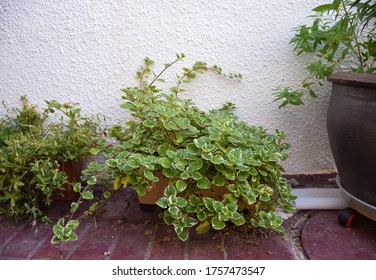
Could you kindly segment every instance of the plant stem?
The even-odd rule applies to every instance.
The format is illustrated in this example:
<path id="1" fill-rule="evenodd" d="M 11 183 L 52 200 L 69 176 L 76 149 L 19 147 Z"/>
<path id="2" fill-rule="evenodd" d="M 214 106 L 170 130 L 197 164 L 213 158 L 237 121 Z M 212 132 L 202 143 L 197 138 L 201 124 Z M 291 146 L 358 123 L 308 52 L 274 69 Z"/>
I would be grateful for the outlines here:
<path id="1" fill-rule="evenodd" d="M 193 72 L 198 70 L 202 70 L 207 71 L 208 69 L 209 68 L 205 66 L 201 66 L 203 67 L 193 68 L 189 71 L 185 72 L 184 75 L 181 76 L 178 80 L 176 88 L 176 92 L 175 95 L 177 96 L 178 92 L 179 94 L 179 89 L 182 82 L 185 77 L 187 77 L 187 75 Z"/>
<path id="2" fill-rule="evenodd" d="M 73 217 L 75 213 L 74 211 L 73 213 L 71 213 L 68 219 L 67 223 L 72 220 Z M 82 200 L 83 200 L 82 197 L 83 196 L 80 196 L 76 203 L 78 204 L 76 205 L 80 205 Z M 89 185 L 87 185 L 82 192 L 83 193 L 88 189 Z M 77 219 L 77 220 L 81 219 L 84 215 L 83 215 L 78 218 Z"/>
<path id="3" fill-rule="evenodd" d="M 149 89 L 157 79 L 169 68 L 174 64 L 179 61 L 183 59 L 180 57 L 176 59 L 176 60 L 169 64 L 166 64 L 164 69 L 156 76 L 155 77 L 148 86 Z"/>
<path id="4" fill-rule="evenodd" d="M 188 76 L 191 73 L 195 71 L 203 70 L 206 71 L 211 70 L 217 73 L 217 74 L 221 74 L 221 72 L 218 68 L 214 67 L 200 66 L 202 67 L 195 67 L 184 73 L 184 75 L 178 79 L 178 80 L 176 88 L 176 95 L 175 93 L 176 97 L 179 91 L 180 86 L 184 78 Z M 226 76 L 225 74 L 224 76 Z"/>
<path id="5" fill-rule="evenodd" d="M 350 14 L 344 2 L 345 1 L 341 1 L 341 4 L 343 8 L 345 13 L 345 17 L 346 17 L 349 23 L 351 28 L 351 32 L 353 35 L 355 42 L 355 47 L 353 50 L 353 51 L 357 57 L 360 63 L 360 67 L 361 66 L 363 70 L 365 66 L 364 64 L 363 57 L 361 53 L 360 44 L 358 39 L 358 35 L 356 33 L 356 25 L 352 24 L 355 19 L 350 17 Z"/>
<path id="6" fill-rule="evenodd" d="M 141 91 L 142 89 L 142 85 L 144 76 L 147 68 L 145 67 L 142 72 L 141 76 L 140 77 L 140 82 L 139 87 Z"/>

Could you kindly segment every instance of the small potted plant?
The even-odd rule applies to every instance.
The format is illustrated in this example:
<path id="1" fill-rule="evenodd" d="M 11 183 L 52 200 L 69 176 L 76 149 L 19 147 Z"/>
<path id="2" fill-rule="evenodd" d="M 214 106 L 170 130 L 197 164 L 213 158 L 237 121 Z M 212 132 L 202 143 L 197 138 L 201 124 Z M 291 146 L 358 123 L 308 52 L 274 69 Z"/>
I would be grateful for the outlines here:
<path id="1" fill-rule="evenodd" d="M 61 171 L 66 173 L 69 182 L 79 181 L 84 166 L 84 162 L 92 155 L 91 150 L 98 146 L 105 141 L 104 130 L 99 126 L 98 117 L 96 118 L 83 116 L 79 107 L 66 103 L 62 104 L 54 100 L 50 101 L 46 101 L 47 107 L 44 112 L 48 115 L 53 115 L 57 120 L 47 125 L 48 132 L 44 139 L 54 145 L 54 158 L 58 161 Z M 73 189 L 71 184 L 66 184 L 61 189 L 54 192 L 53 200 L 71 200 L 76 194 Z"/>
<path id="2" fill-rule="evenodd" d="M 81 178 L 82 160 L 91 155 L 90 150 L 102 141 L 101 133 L 97 122 L 80 114 L 80 109 L 70 104 L 62 104 L 55 101 L 47 101 L 47 108 L 41 113 L 36 106 L 29 103 L 26 97 L 22 97 L 22 107 L 14 112 L 8 110 L 7 115 L 0 120 L 0 213 L 9 216 L 32 216 L 34 226 L 37 220 L 44 222 L 50 221 L 46 211 L 51 205 L 53 200 L 57 198 L 67 198 L 66 188 L 71 188 L 73 183 Z M 72 162 L 74 170 L 67 168 Z M 75 162 L 80 162 L 79 167 Z"/>
<path id="3" fill-rule="evenodd" d="M 162 79 L 162 74 L 174 64 L 183 59 L 185 55 L 177 55 L 176 60 L 166 65 L 158 75 L 152 71 L 153 62 L 150 58 L 145 59 L 145 65 L 137 74 L 138 86 L 124 89 L 124 102 L 121 107 L 131 112 L 132 119 L 125 124 L 112 128 L 112 135 L 118 144 L 112 147 L 105 164 L 100 167 L 96 164 L 83 171 L 93 183 L 105 174 L 113 180 L 111 191 L 130 186 L 136 190 L 141 200 L 156 193 L 155 203 L 163 209 L 164 222 L 173 226 L 180 240 L 187 240 L 190 228 L 195 226 L 198 233 L 204 233 L 210 229 L 221 230 L 229 223 L 240 225 L 246 224 L 283 231 L 282 219 L 276 212 L 277 206 L 289 211 L 294 211 L 292 190 L 283 177 L 280 162 L 286 159 L 285 149 L 289 146 L 283 142 L 285 135 L 279 131 L 272 135 L 261 127 L 251 126 L 237 119 L 233 104 L 225 104 L 222 108 L 204 112 L 194 105 L 192 101 L 178 96 L 184 91 L 181 86 L 190 81 L 199 73 L 210 71 L 223 76 L 221 68 L 217 66 L 209 67 L 205 62 L 196 62 L 191 68 L 183 68 L 183 73 L 177 76 L 177 85 L 171 88 L 171 93 L 165 93 L 155 85 Z M 71 219 L 65 224 L 62 218 L 55 227 L 52 242 L 57 243 L 78 238 L 73 231 L 78 225 L 78 221 Z M 242 77 L 230 73 L 229 77 Z M 85 189 L 84 193 L 91 192 Z"/>
<path id="4" fill-rule="evenodd" d="M 308 66 L 309 78 L 303 81 L 301 90 L 296 90 L 286 87 L 278 90 L 276 100 L 283 100 L 281 107 L 290 104 L 298 105 L 303 104 L 302 97 L 305 93 L 315 97 L 316 88 L 326 80 L 333 83 L 327 118 L 327 126 L 330 145 L 339 175 L 339 184 L 354 200 L 359 200 L 372 207 L 376 207 L 376 190 L 374 182 L 374 171 L 376 167 L 376 73 L 376 8 L 375 1 L 362 1 L 334 0 L 333 2 L 318 6 L 312 10 L 316 13 L 311 16 L 312 24 L 299 26 L 291 42 L 295 46 L 294 50 L 298 55 L 307 54 L 315 58 Z"/>

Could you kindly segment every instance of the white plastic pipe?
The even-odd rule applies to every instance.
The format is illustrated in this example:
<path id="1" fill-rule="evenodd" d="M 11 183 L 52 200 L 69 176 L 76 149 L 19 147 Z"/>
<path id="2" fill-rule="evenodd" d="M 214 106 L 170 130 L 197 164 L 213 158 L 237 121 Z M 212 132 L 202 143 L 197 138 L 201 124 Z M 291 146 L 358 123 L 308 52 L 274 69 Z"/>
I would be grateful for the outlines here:
<path id="1" fill-rule="evenodd" d="M 337 210 L 342 209 L 348 207 L 348 205 L 343 198 L 341 190 L 336 188 L 304 188 L 300 189 L 293 189 L 293 194 L 298 197 L 295 201 L 295 206 L 297 210 Z"/>

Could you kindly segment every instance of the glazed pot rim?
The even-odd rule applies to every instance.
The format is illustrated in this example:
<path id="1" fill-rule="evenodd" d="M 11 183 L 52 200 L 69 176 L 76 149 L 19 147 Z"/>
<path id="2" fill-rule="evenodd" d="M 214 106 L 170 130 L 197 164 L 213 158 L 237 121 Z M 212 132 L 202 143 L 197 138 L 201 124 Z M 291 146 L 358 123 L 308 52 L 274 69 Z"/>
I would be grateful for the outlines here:
<path id="1" fill-rule="evenodd" d="M 337 72 L 328 77 L 328 81 L 332 82 L 333 84 L 348 85 L 364 87 L 376 87 L 376 73 L 366 73 L 346 72 Z"/>

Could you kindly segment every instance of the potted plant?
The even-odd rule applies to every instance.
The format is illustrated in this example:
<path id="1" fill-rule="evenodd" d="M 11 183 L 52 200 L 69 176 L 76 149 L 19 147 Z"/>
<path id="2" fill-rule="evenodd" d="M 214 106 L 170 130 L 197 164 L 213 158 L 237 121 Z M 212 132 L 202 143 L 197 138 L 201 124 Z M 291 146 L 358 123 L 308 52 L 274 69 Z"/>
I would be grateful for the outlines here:
<path id="1" fill-rule="evenodd" d="M 294 90 L 290 88 L 282 88 L 277 91 L 277 100 L 283 100 L 282 106 L 289 104 L 299 105 L 303 104 L 302 97 L 306 92 L 315 98 L 317 85 L 322 85 L 326 79 L 333 83 L 328 112 L 327 126 L 330 145 L 339 175 L 339 185 L 343 188 L 345 193 L 352 197 L 352 201 L 359 200 L 372 207 L 376 207 L 376 187 L 374 183 L 374 170 L 376 170 L 376 65 L 375 61 L 376 53 L 376 8 L 375 1 L 360 1 L 335 0 L 330 4 L 320 5 L 312 10 L 316 13 L 311 16 L 313 22 L 309 25 L 303 25 L 298 27 L 291 43 L 295 46 L 294 50 L 298 55 L 309 54 L 317 58 L 307 66 L 310 76 L 302 82 L 302 90 Z"/>
<path id="2" fill-rule="evenodd" d="M 197 62 L 190 68 L 183 68 L 183 73 L 177 76 L 177 84 L 169 90 L 173 93 L 166 93 L 156 86 L 157 81 L 163 82 L 162 75 L 167 69 L 184 58 L 183 54 L 177 56 L 173 62 L 165 65 L 164 69 L 157 75 L 152 70 L 153 60 L 145 58 L 145 65 L 137 74 L 138 86 L 124 89 L 122 108 L 130 111 L 132 119 L 123 125 L 114 127 L 111 134 L 116 140 L 117 145 L 112 146 L 105 164 L 100 166 L 95 163 L 84 172 L 93 183 L 109 175 L 113 182 L 110 192 L 131 185 L 141 198 L 157 192 L 156 204 L 164 209 L 163 216 L 165 222 L 173 226 L 180 240 L 187 240 L 190 228 L 196 226 L 197 233 L 204 233 L 210 229 L 221 230 L 229 223 L 237 225 L 249 224 L 255 227 L 270 228 L 277 231 L 283 231 L 282 219 L 275 211 L 279 206 L 288 211 L 294 211 L 292 190 L 283 177 L 280 162 L 286 159 L 285 149 L 289 146 L 283 142 L 285 135 L 279 131 L 272 135 L 261 127 L 251 126 L 237 119 L 233 104 L 225 104 L 222 108 L 204 112 L 194 105 L 192 101 L 178 96 L 184 92 L 181 86 L 190 81 L 199 73 L 211 71 L 223 76 L 221 68 L 217 66 L 209 67 L 205 62 Z M 78 225 L 78 220 L 69 219 L 66 224 L 62 218 L 55 227 L 52 242 L 57 243 L 78 238 L 73 231 Z M 84 189 L 82 193 L 88 196 L 89 189 Z M 229 77 L 242 77 L 230 73 Z M 75 203 L 73 211 L 79 206 Z"/>
<path id="3" fill-rule="evenodd" d="M 51 205 L 53 200 L 57 198 L 68 199 L 66 189 L 71 187 L 74 182 L 79 180 L 82 167 L 82 160 L 91 155 L 90 149 L 98 145 L 102 138 L 97 122 L 81 115 L 79 108 L 70 104 L 62 104 L 55 101 L 47 101 L 47 108 L 41 113 L 36 106 L 29 103 L 26 97 L 22 97 L 22 107 L 14 112 L 8 110 L 7 114 L 0 120 L 0 213 L 9 216 L 32 216 L 34 226 L 37 220 L 44 222 L 51 222 L 46 211 Z M 73 165 L 74 170 L 68 169 L 69 165 Z"/>
<path id="4" fill-rule="evenodd" d="M 95 148 L 105 141 L 104 131 L 99 125 L 98 115 L 96 118 L 83 116 L 79 107 L 66 103 L 60 103 L 53 100 L 51 101 L 46 101 L 47 107 L 45 111 L 46 115 L 53 115 L 57 120 L 47 125 L 48 132 L 45 138 L 51 145 L 54 141 L 54 158 L 58 161 L 61 171 L 65 172 L 69 182 L 73 182 L 80 181 L 80 177 L 84 166 L 84 161 L 88 159 L 92 154 L 91 149 Z M 54 191 L 53 200 L 71 200 L 76 194 L 72 187 L 72 183 L 64 185 L 60 190 Z"/>

